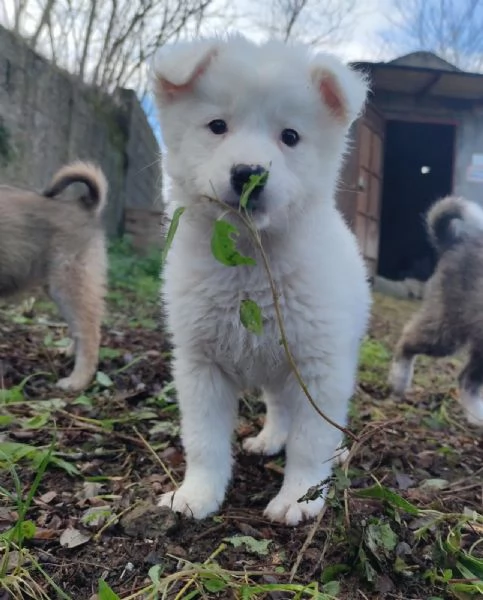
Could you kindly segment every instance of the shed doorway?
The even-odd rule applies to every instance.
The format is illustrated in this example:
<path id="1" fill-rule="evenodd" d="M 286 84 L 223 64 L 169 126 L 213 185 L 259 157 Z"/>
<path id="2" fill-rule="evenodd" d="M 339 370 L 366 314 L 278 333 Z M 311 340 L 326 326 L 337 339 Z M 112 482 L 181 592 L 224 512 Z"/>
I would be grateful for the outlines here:
<path id="1" fill-rule="evenodd" d="M 387 120 L 386 125 L 384 159 L 383 182 L 378 271 L 382 277 L 396 281 L 411 278 L 426 281 L 433 272 L 435 264 L 435 255 L 429 243 L 425 227 L 425 215 L 430 205 L 438 199 L 452 192 L 454 149 L 456 129 L 455 125 Z"/>

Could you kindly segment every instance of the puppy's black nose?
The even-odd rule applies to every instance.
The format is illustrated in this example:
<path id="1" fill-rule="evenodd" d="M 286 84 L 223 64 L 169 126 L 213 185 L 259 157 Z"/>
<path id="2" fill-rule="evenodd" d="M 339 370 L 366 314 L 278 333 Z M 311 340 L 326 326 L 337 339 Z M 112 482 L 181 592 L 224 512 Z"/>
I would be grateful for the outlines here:
<path id="1" fill-rule="evenodd" d="M 259 165 L 255 165 L 237 164 L 232 167 L 231 172 L 231 185 L 236 194 L 239 196 L 241 195 L 245 184 L 249 182 L 251 176 L 256 175 L 260 176 L 266 173 L 266 169 Z M 250 198 L 254 199 L 258 197 L 266 182 L 263 182 L 255 188 L 250 195 Z"/>

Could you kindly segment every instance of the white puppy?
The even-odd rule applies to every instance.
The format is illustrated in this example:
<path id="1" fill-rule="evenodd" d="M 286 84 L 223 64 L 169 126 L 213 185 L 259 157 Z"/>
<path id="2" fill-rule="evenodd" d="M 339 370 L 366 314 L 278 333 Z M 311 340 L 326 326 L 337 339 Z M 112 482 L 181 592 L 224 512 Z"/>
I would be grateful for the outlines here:
<path id="1" fill-rule="evenodd" d="M 282 347 L 267 275 L 259 255 L 242 225 L 232 218 L 240 232 L 238 248 L 258 261 L 256 266 L 225 266 L 214 259 L 210 245 L 214 221 L 225 211 L 205 196 L 215 197 L 237 208 L 242 188 L 252 173 L 270 172 L 265 186 L 257 190 L 249 209 L 269 258 L 282 309 L 289 346 L 307 386 L 321 409 L 340 425 L 346 425 L 348 403 L 354 389 L 359 345 L 367 326 L 370 298 L 364 265 L 355 240 L 335 207 L 334 196 L 349 126 L 363 108 L 367 90 L 364 78 L 327 54 L 310 55 L 308 48 L 272 41 L 258 46 L 237 35 L 163 47 L 155 62 L 155 89 L 167 153 L 165 168 L 171 184 L 169 201 L 172 207 L 186 206 L 165 267 L 163 292 L 174 349 L 174 376 L 182 417 L 182 435 L 187 461 L 186 476 L 178 491 L 164 495 L 159 503 L 200 519 L 219 509 L 231 476 L 231 440 L 240 390 L 261 386 L 267 408 L 266 425 L 257 437 L 245 439 L 246 451 L 273 455 L 286 446 L 287 459 L 283 486 L 264 511 L 268 518 L 293 525 L 320 512 L 325 499 L 297 502 L 309 489 L 330 475 L 332 458 L 342 435 L 318 415 L 295 380 Z M 258 336 L 241 326 L 239 314 L 240 302 L 247 296 L 260 305 L 263 315 L 263 334 Z"/>

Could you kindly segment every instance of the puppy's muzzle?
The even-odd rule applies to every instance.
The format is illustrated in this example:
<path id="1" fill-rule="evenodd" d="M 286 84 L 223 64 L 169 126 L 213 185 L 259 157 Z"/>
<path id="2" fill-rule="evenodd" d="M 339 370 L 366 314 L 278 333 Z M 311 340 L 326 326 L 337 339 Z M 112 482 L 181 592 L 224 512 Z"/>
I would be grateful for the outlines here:
<path id="1" fill-rule="evenodd" d="M 267 172 L 265 168 L 259 165 L 236 164 L 231 169 L 231 176 L 230 180 L 231 186 L 236 195 L 240 197 L 246 184 L 248 184 L 252 175 L 261 176 Z M 265 186 L 265 181 L 256 186 L 251 192 L 249 200 L 249 208 L 253 209 L 255 204 L 258 200 Z"/>

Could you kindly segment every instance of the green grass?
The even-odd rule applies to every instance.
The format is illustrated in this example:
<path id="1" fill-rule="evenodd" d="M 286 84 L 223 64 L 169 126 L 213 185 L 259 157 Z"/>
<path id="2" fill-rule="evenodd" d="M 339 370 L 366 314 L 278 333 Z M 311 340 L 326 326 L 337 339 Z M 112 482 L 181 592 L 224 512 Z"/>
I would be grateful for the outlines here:
<path id="1" fill-rule="evenodd" d="M 111 243 L 108 250 L 109 254 L 108 290 L 107 299 L 110 315 L 110 322 L 119 322 L 127 312 L 132 314 L 129 320 L 130 326 L 154 329 L 159 319 L 159 298 L 161 259 L 161 250 L 156 248 L 151 249 L 146 255 L 142 256 L 134 251 L 128 237 Z"/>
<path id="2" fill-rule="evenodd" d="M 362 344 L 359 355 L 359 379 L 360 383 L 364 384 L 380 386 L 385 384 L 385 379 L 391 359 L 391 353 L 382 342 L 372 338 L 366 337 Z"/>

